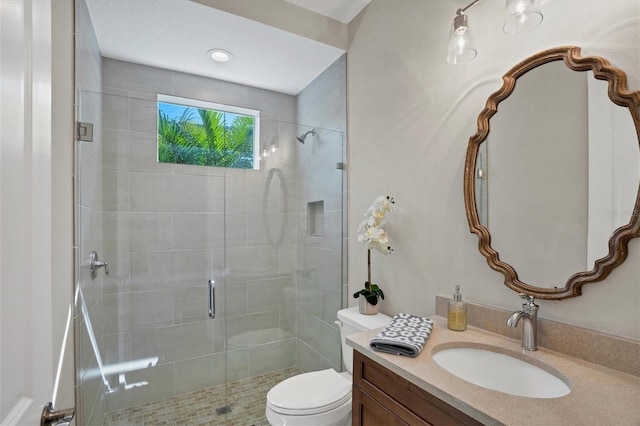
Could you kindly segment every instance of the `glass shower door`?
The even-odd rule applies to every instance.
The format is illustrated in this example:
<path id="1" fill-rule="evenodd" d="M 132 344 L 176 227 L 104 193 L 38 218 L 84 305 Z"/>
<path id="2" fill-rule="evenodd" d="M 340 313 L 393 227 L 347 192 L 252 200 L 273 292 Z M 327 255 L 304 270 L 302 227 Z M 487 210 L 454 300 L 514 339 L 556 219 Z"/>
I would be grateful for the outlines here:
<path id="1" fill-rule="evenodd" d="M 224 260 L 224 173 L 202 167 L 158 163 L 156 143 L 156 100 L 82 91 L 78 95 L 78 121 L 93 124 L 93 141 L 77 141 L 77 277 L 77 376 L 81 423 L 90 424 L 133 422 L 141 420 L 151 423 L 196 414 L 218 416 L 214 409 L 226 406 L 226 362 L 223 315 L 210 319 L 208 281 L 224 282 L 224 277 L 216 275 L 215 265 Z M 204 406 L 193 405 L 195 391 L 217 387 L 218 394 Z M 88 255 L 93 251 L 97 253 L 100 261 L 108 264 L 91 275 Z M 224 305 L 224 292 L 217 294 L 217 306 Z"/>
<path id="2" fill-rule="evenodd" d="M 343 268 L 342 246 L 343 204 L 343 137 L 342 132 L 275 120 L 261 119 L 261 157 L 259 170 L 243 171 L 226 169 L 224 292 L 227 347 L 227 364 L 229 420 L 242 419 L 245 424 L 265 424 L 266 395 L 269 389 L 281 381 L 296 374 L 328 368 L 342 370 L 339 329 L 334 323 L 337 311 L 343 306 L 342 290 Z M 302 143 L 297 137 L 309 133 Z"/>
<path id="3" fill-rule="evenodd" d="M 127 95 L 79 91 L 77 121 L 93 124 L 93 141 L 77 141 L 77 203 L 76 207 L 77 273 L 76 346 L 79 422 L 84 424 L 187 421 L 223 424 L 234 421 L 264 424 L 265 396 L 270 387 L 293 374 L 327 368 L 341 370 L 342 364 L 336 313 L 344 304 L 343 275 L 344 172 L 342 168 L 344 141 L 342 132 L 263 118 L 261 122 L 261 159 L 259 171 L 157 162 L 157 100 Z M 209 318 L 209 280 L 215 284 L 215 318 Z M 93 250 L 104 265 L 91 273 L 90 254 Z M 302 143 L 297 137 L 311 131 Z"/>

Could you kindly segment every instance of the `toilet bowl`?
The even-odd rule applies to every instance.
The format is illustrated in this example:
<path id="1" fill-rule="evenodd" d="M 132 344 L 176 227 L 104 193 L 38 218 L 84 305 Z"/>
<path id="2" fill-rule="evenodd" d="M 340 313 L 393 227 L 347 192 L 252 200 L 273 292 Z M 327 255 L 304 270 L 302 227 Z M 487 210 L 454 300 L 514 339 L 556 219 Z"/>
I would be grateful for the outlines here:
<path id="1" fill-rule="evenodd" d="M 336 324 L 340 327 L 343 359 L 348 371 L 340 373 L 333 369 L 329 369 L 300 374 L 280 382 L 268 392 L 265 415 L 272 426 L 308 426 L 351 425 L 351 394 L 353 361 L 352 356 L 352 348 L 346 344 L 345 337 L 350 334 L 362 331 L 381 327 L 387 324 L 392 318 L 380 313 L 375 315 L 363 315 L 358 312 L 358 306 L 338 311 Z"/>

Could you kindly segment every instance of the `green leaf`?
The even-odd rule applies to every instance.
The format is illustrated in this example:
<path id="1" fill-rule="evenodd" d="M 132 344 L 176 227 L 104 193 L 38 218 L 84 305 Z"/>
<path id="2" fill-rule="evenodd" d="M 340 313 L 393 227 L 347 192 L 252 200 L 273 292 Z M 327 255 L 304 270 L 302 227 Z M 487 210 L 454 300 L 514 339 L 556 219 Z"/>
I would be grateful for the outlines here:
<path id="1" fill-rule="evenodd" d="M 253 142 L 255 118 L 248 116 L 237 116 L 230 124 L 226 122 L 226 113 L 212 110 L 187 108 L 179 118 L 171 119 L 163 111 L 159 111 L 158 124 L 158 159 L 162 162 L 211 166 L 229 167 L 251 169 L 254 161 Z M 202 123 L 193 120 L 196 112 Z"/>
<path id="2" fill-rule="evenodd" d="M 366 296 L 365 295 L 366 300 L 372 305 L 377 305 L 378 301 L 378 299 L 377 295 L 371 294 Z"/>

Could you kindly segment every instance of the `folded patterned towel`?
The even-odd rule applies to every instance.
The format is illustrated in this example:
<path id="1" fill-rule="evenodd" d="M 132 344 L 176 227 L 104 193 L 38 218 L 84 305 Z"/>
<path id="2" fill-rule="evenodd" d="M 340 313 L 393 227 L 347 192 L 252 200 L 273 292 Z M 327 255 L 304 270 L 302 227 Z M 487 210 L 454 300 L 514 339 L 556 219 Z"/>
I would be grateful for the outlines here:
<path id="1" fill-rule="evenodd" d="M 409 314 L 399 313 L 393 317 L 391 321 L 377 334 L 370 340 L 370 347 L 374 350 L 381 352 L 412 357 L 416 357 L 423 348 L 430 334 L 433 327 L 433 321 L 427 318 Z"/>

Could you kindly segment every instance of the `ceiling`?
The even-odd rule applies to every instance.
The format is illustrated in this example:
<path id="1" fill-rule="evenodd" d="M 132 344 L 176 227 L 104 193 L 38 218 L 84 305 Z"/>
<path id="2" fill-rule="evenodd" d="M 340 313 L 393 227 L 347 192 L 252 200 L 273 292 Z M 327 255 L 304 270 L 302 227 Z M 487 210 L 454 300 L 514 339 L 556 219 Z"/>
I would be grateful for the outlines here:
<path id="1" fill-rule="evenodd" d="M 319 14 L 326 16 L 341 22 L 347 24 L 361 12 L 368 4 L 372 0 L 283 0 L 287 2 L 312 11 Z"/>
<path id="2" fill-rule="evenodd" d="M 86 0 L 102 55 L 106 57 L 228 81 L 289 94 L 296 95 L 345 52 L 344 50 L 246 18 L 187 0 Z M 371 0 L 284 0 L 290 3 L 345 23 L 351 21 Z M 220 48 L 230 51 L 235 57 L 227 63 L 215 63 L 206 53 L 212 48 Z"/>

